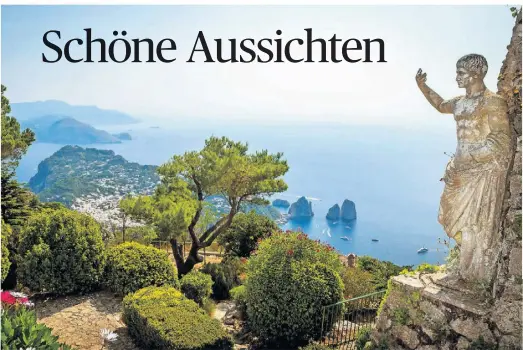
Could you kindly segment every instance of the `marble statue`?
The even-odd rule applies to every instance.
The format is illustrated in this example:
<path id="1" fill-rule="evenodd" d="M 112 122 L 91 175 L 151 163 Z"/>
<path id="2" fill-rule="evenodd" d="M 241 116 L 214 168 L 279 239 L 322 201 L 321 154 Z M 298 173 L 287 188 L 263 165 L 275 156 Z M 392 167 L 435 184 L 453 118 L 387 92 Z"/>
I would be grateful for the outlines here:
<path id="1" fill-rule="evenodd" d="M 509 122 L 507 114 L 507 104 L 503 98 L 487 89 L 483 81 L 488 69 L 487 61 L 482 55 L 470 54 L 459 59 L 456 64 L 457 70 L 456 80 L 459 87 L 466 90 L 466 94 L 445 101 L 426 84 L 427 75 L 420 68 L 416 75 L 416 82 L 429 103 L 441 113 L 453 114 L 457 125 L 457 149 L 448 164 L 443 179 L 445 186 L 441 199 L 438 218 L 448 236 L 456 241 L 460 251 L 458 276 L 466 280 L 491 280 L 495 272 L 496 261 L 499 250 L 498 234 L 504 193 L 511 149 Z"/>

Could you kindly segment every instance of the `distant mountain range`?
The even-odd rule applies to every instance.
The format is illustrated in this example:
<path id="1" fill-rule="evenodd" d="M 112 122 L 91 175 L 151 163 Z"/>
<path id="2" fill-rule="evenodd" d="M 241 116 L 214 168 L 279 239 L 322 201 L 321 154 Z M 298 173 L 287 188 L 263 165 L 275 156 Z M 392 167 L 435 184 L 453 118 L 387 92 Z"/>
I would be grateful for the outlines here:
<path id="1" fill-rule="evenodd" d="M 17 118 L 18 121 L 28 121 L 50 115 L 59 116 L 65 116 L 73 118 L 81 122 L 93 125 L 112 125 L 136 123 L 139 120 L 127 114 L 114 110 L 108 110 L 99 108 L 95 106 L 80 106 L 70 105 L 65 102 L 57 100 L 49 100 L 45 101 L 28 102 L 16 103 L 11 103 L 11 115 Z"/>
<path id="2" fill-rule="evenodd" d="M 61 144 L 89 144 L 120 143 L 122 139 L 130 139 L 130 134 L 124 134 L 112 135 L 105 131 L 97 129 L 87 124 L 70 117 L 57 115 L 48 115 L 33 119 L 26 121 L 21 121 L 22 128 L 29 128 L 35 132 L 37 142 L 43 142 Z"/>

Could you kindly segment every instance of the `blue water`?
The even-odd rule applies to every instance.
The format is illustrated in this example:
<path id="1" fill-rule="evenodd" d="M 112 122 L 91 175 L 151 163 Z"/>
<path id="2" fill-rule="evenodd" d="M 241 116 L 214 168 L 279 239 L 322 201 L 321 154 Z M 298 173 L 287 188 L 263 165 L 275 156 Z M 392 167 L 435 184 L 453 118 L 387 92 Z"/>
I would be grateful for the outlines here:
<path id="1" fill-rule="evenodd" d="M 312 200 L 314 217 L 307 221 L 291 221 L 284 225 L 285 229 L 301 229 L 312 237 L 328 242 L 343 253 L 354 253 L 358 255 L 369 255 L 403 265 L 416 265 L 423 262 L 443 263 L 447 252 L 443 245 L 438 244 L 438 239 L 446 237 L 437 220 L 439 200 L 443 187 L 440 181 L 448 158 L 444 153 L 455 149 L 453 131 L 426 128 L 415 131 L 394 127 L 329 124 L 291 125 L 270 125 L 228 124 L 207 122 L 196 124 L 179 123 L 165 124 L 156 129 L 144 124 L 121 126 L 108 131 L 129 131 L 134 140 L 120 144 L 108 145 L 88 145 L 96 148 L 111 149 L 129 160 L 145 164 L 160 164 L 166 161 L 173 155 L 202 148 L 204 139 L 212 135 L 230 137 L 235 140 L 248 141 L 251 150 L 266 149 L 273 152 L 283 152 L 291 168 L 284 178 L 289 186 L 288 192 L 273 197 L 294 201 L 303 194 Z M 54 144 L 34 143 L 20 164 L 18 172 L 19 181 L 27 181 L 35 174 L 38 163 L 62 147 Z M 328 209 L 337 202 L 340 206 L 345 198 L 355 202 L 358 217 L 356 222 L 329 224 L 325 218 Z M 430 250 L 425 254 L 416 254 L 422 245 Z M 342 236 L 350 237 L 349 241 L 341 240 Z M 371 242 L 372 237 L 380 242 Z"/>

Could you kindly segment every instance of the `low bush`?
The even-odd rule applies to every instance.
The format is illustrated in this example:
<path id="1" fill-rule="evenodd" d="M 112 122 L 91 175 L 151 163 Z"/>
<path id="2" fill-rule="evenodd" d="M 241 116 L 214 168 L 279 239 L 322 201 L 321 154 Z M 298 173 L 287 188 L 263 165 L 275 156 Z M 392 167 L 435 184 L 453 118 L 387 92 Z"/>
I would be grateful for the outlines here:
<path id="1" fill-rule="evenodd" d="M 213 263 L 205 264 L 201 271 L 211 276 L 213 282 L 212 289 L 212 297 L 216 300 L 224 300 L 230 298 L 230 290 L 235 287 L 241 284 L 241 275 L 245 270 L 245 266 L 241 259 L 228 258 L 220 263 Z"/>
<path id="2" fill-rule="evenodd" d="M 180 279 L 181 290 L 186 297 L 193 300 L 201 306 L 203 304 L 204 300 L 210 297 L 212 290 L 212 285 L 213 283 L 211 277 L 207 274 L 194 270 L 193 270 L 182 277 L 181 281 Z"/>
<path id="3" fill-rule="evenodd" d="M 277 224 L 271 219 L 252 210 L 248 213 L 240 213 L 235 216 L 230 227 L 218 237 L 219 243 L 224 248 L 226 256 L 235 257 L 243 257 L 248 258 L 251 254 L 252 251 L 256 249 L 259 241 L 268 238 L 274 232 L 278 230 Z"/>
<path id="4" fill-rule="evenodd" d="M 120 295 L 124 295 L 142 288 L 153 285 L 155 286 L 168 285 L 179 287 L 176 270 L 173 264 L 169 259 L 167 253 L 151 246 L 147 246 L 134 242 L 127 242 L 110 248 L 107 254 L 107 261 L 105 273 L 105 285 L 112 291 Z"/>
<path id="5" fill-rule="evenodd" d="M 55 210 L 47 209 L 32 215 L 21 230 L 17 261 L 17 272 L 20 282 L 34 292 L 49 292 L 59 294 L 65 294 L 90 291 L 98 287 L 102 278 L 105 259 L 104 248 L 100 226 L 96 221 L 89 216 L 67 209 L 62 208 Z"/>
<path id="6" fill-rule="evenodd" d="M 230 294 L 231 292 L 231 297 L 238 307 L 243 314 L 246 310 L 246 293 L 245 286 L 242 285 L 231 289 Z"/>
<path id="7" fill-rule="evenodd" d="M 369 327 L 364 327 L 360 329 L 359 329 L 356 335 L 355 345 L 356 349 L 357 350 L 364 350 L 367 343 L 368 342 L 370 341 L 371 337 L 371 328 Z"/>
<path id="8" fill-rule="evenodd" d="M 58 337 L 51 334 L 51 329 L 44 325 L 37 323 L 35 311 L 29 310 L 22 306 L 5 307 L 4 305 L 1 316 L 1 349 L 9 350 L 30 349 L 63 350 L 73 350 L 70 346 L 58 342 Z"/>
<path id="9" fill-rule="evenodd" d="M 348 299 L 361 296 L 375 291 L 374 278 L 372 274 L 357 267 L 351 267 L 347 268 L 344 268 L 341 273 L 341 277 L 344 284 L 344 297 Z"/>
<path id="10" fill-rule="evenodd" d="M 269 238 L 261 242 L 257 254 L 251 256 L 247 266 L 247 279 L 245 283 L 245 297 L 247 309 L 247 315 L 250 326 L 264 342 L 287 346 L 300 345 L 317 338 L 321 335 L 323 307 L 343 300 L 343 283 L 340 277 L 341 265 L 338 255 L 331 247 L 309 239 L 304 233 L 275 233 Z"/>
<path id="11" fill-rule="evenodd" d="M 371 273 L 373 276 L 373 283 L 376 290 L 382 290 L 387 288 L 387 283 L 390 277 L 398 275 L 404 270 L 411 271 L 413 266 L 400 266 L 396 265 L 391 262 L 387 261 L 381 261 L 375 258 L 368 256 L 360 256 L 357 261 L 357 267 L 362 270 Z"/>
<path id="12" fill-rule="evenodd" d="M 219 321 L 211 318 L 193 301 L 184 297 L 181 292 L 169 286 L 155 287 L 150 286 L 142 289 L 125 297 L 123 301 L 123 319 L 127 326 L 129 334 L 139 345 L 146 349 L 194 350 L 215 349 L 225 350 L 233 349 L 233 342 Z"/>

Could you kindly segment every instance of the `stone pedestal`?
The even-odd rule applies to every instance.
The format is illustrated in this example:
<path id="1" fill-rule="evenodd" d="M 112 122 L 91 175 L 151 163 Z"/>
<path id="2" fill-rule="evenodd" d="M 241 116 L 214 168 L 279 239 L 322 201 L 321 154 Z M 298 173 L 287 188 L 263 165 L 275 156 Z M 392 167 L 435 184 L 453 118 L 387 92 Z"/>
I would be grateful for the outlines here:
<path id="1" fill-rule="evenodd" d="M 382 305 L 373 336 L 374 343 L 388 349 L 421 349 L 426 350 L 435 349 L 461 350 L 470 349 L 521 349 L 521 300 L 503 304 L 500 300 L 493 302 L 489 289 L 481 285 L 471 285 L 455 280 L 443 273 L 423 274 L 416 273 L 411 275 L 402 275 L 394 277 L 389 284 L 389 289 Z"/>

